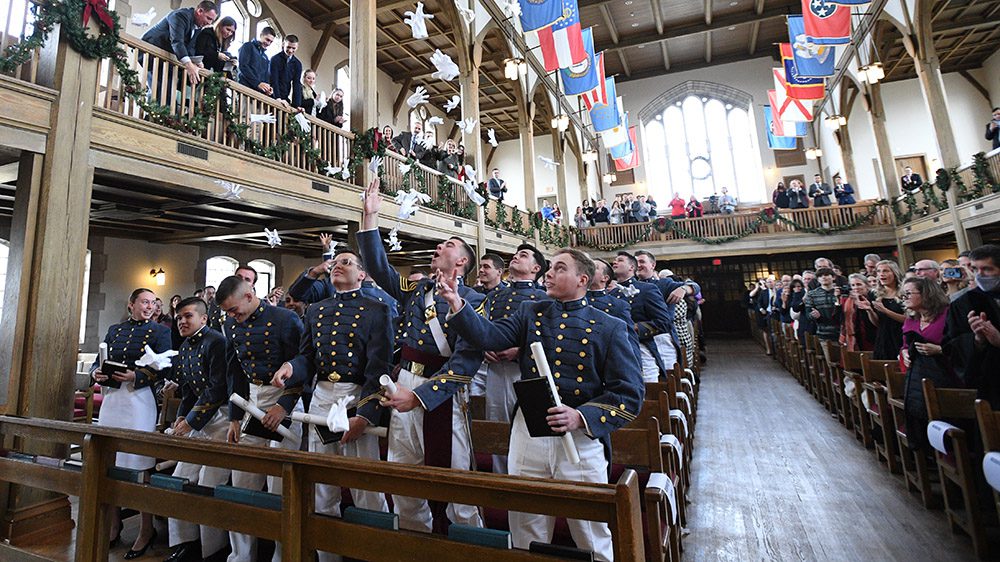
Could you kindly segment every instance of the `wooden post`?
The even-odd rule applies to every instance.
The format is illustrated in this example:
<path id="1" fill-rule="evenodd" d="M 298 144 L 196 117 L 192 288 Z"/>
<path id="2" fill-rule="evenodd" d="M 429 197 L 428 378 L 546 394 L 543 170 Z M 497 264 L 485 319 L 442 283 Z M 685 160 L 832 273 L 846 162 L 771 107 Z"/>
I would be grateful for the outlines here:
<path id="1" fill-rule="evenodd" d="M 459 64 L 465 67 L 464 72 L 460 79 L 460 85 L 462 104 L 462 118 L 476 120 L 472 133 L 468 134 L 463 133 L 461 138 L 464 145 L 468 164 L 468 156 L 472 155 L 472 164 L 477 172 L 476 184 L 487 179 L 488 173 L 482 147 L 480 104 L 479 90 L 482 50 L 470 47 L 466 48 L 472 51 L 461 54 Z M 486 236 L 485 207 L 478 205 L 476 209 L 477 229 L 477 250 L 480 255 L 486 252 Z M 458 29 L 457 32 L 464 33 L 464 29 Z"/>
<path id="2" fill-rule="evenodd" d="M 865 85 L 865 98 L 869 115 L 872 125 L 880 164 L 883 174 L 884 185 L 882 190 L 882 196 L 891 201 L 900 195 L 900 187 L 894 159 L 889 142 L 885 119 L 885 114 L 879 84 Z"/>
<path id="3" fill-rule="evenodd" d="M 530 213 L 538 210 L 535 186 L 535 165 L 534 132 L 532 116 L 534 109 L 534 104 L 525 102 L 523 107 L 518 106 L 518 129 L 521 148 L 521 156 L 523 171 L 523 186 L 526 210 Z"/>
<path id="4" fill-rule="evenodd" d="M 3 412 L 25 416 L 69 420 L 72 414 L 73 382 L 78 350 L 78 320 L 81 315 L 83 274 L 88 232 L 93 173 L 88 161 L 98 61 L 84 58 L 60 38 L 53 67 L 54 87 L 59 93 L 54 104 L 44 158 L 27 154 L 21 160 L 12 226 L 9 265 L 20 275 L 8 276 L 8 286 L 19 290 L 0 328 L 0 341 L 13 343 L 9 361 L 0 368 L 9 385 Z M 0 537 L 18 543 L 73 526 L 66 497 L 19 486 L 3 486 L 7 499 L 0 507 Z M 51 455 L 62 453 L 46 443 L 26 441 L 24 450 Z"/>
<path id="5" fill-rule="evenodd" d="M 561 136 L 558 129 L 552 128 L 551 135 L 553 151 L 553 158 L 558 164 L 556 168 L 557 200 L 563 213 L 563 220 L 572 220 L 572 214 L 574 211 L 568 208 L 566 173 L 566 165 Z M 567 222 L 563 224 L 571 224 Z"/>
<path id="6" fill-rule="evenodd" d="M 376 0 L 350 0 L 350 27 L 349 52 L 351 116 L 350 128 L 363 133 L 373 127 L 377 127 L 377 86 L 376 33 Z M 356 174 L 355 181 L 358 185 L 366 186 L 372 174 L 366 170 L 362 173 Z"/>

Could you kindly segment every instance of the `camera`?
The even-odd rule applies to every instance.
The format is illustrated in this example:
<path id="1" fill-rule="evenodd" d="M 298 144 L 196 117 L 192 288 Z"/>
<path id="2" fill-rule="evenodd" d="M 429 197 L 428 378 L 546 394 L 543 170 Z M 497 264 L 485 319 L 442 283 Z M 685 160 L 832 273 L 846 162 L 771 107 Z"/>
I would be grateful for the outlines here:
<path id="1" fill-rule="evenodd" d="M 946 267 L 943 272 L 943 277 L 946 279 L 960 279 L 963 277 L 963 273 L 962 268 L 958 267 Z"/>

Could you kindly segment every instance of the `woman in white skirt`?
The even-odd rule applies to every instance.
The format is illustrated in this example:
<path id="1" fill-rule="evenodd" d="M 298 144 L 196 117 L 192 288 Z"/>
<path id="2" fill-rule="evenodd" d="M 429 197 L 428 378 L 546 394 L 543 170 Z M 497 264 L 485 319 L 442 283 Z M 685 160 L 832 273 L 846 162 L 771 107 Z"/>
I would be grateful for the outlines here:
<path id="1" fill-rule="evenodd" d="M 92 367 L 92 374 L 95 380 L 102 385 L 103 400 L 97 425 L 153 432 L 156 428 L 157 408 L 152 384 L 168 373 L 145 367 L 136 368 L 135 361 L 142 357 L 146 344 L 158 354 L 171 349 L 170 329 L 157 323 L 154 318 L 156 296 L 150 289 L 140 288 L 132 292 L 128 303 L 129 318 L 124 322 L 111 326 L 104 340 L 108 348 L 107 360 L 127 365 L 127 370 L 108 376 L 102 372 L 99 358 Z M 132 547 L 124 559 L 138 558 L 144 554 L 156 535 L 152 522 L 152 514 L 142 513 L 139 533 Z M 116 467 L 145 471 L 151 469 L 155 463 L 154 458 L 118 452 L 116 459 Z M 122 526 L 119 509 L 113 511 L 111 545 L 119 543 Z M 109 380 L 120 384 L 120 389 L 107 385 Z"/>

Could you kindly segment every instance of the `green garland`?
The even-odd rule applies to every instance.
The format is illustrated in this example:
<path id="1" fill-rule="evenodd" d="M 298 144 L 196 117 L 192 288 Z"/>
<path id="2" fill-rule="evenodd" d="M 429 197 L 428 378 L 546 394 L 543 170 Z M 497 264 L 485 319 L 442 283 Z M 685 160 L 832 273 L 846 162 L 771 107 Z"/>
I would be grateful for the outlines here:
<path id="1" fill-rule="evenodd" d="M 985 152 L 979 152 L 973 156 L 973 168 L 974 182 L 973 191 L 977 198 L 990 193 L 1000 192 L 1000 184 L 993 177 L 986 159 Z"/>

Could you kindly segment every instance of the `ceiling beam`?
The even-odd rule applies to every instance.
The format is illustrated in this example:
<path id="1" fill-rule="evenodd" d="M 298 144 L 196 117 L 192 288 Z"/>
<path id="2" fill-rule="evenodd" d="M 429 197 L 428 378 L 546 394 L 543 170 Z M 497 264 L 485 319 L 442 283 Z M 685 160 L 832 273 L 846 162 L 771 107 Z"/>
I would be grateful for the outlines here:
<path id="1" fill-rule="evenodd" d="M 660 4 L 660 0 L 650 0 L 651 9 L 653 14 L 654 21 L 656 26 L 657 32 L 661 34 L 663 33 L 663 18 Z"/>
<path id="2" fill-rule="evenodd" d="M 393 120 L 397 116 L 402 105 L 408 96 L 410 87 L 412 83 L 412 79 L 404 79 L 399 92 L 393 104 L 393 110 L 392 114 Z"/>
<path id="3" fill-rule="evenodd" d="M 612 34 L 612 45 L 595 45 L 595 51 L 603 50 L 607 51 L 643 45 L 665 40 L 695 35 L 735 26 L 765 21 L 785 16 L 792 13 L 801 7 L 801 2 L 788 2 L 765 9 L 761 14 L 754 14 L 742 13 L 725 15 L 714 18 L 711 25 L 705 24 L 701 22 L 693 24 L 674 26 L 667 26 L 663 34 L 654 32 L 638 34 L 622 38 L 618 41 L 617 33 Z"/>
<path id="4" fill-rule="evenodd" d="M 601 5 L 600 9 L 603 18 L 607 26 L 612 41 L 614 45 L 619 45 L 619 37 L 617 29 L 611 15 L 610 10 L 607 5 Z"/>
<path id="5" fill-rule="evenodd" d="M 661 47 L 661 51 L 665 70 L 668 71 L 670 70 L 670 59 L 668 47 L 668 41 L 663 41 L 660 43 Z"/>
<path id="6" fill-rule="evenodd" d="M 658 68 L 637 72 L 633 72 L 631 76 L 617 76 L 616 83 L 655 77 L 675 73 L 701 69 L 713 66 L 748 60 L 750 57 L 741 51 L 740 53 L 727 55 L 723 56 L 713 57 L 711 63 L 707 63 L 701 60 L 680 64 L 672 64 L 669 70 L 666 71 Z"/>
<path id="7" fill-rule="evenodd" d="M 955 54 L 956 54 L 961 46 L 977 32 L 975 30 L 971 30 L 966 33 L 963 37 L 952 46 L 948 50 L 940 60 L 940 64 L 943 66 L 946 61 Z"/>
<path id="8" fill-rule="evenodd" d="M 316 46 L 311 58 L 311 68 L 316 70 L 319 66 L 333 32 L 335 26 L 331 22 L 324 30 Z"/>
<path id="9" fill-rule="evenodd" d="M 713 17 L 713 0 L 704 0 L 704 17 L 705 25 L 711 25 Z"/>
<path id="10" fill-rule="evenodd" d="M 705 34 L 705 62 L 710 64 L 712 59 L 712 36 L 711 32 Z"/>
<path id="11" fill-rule="evenodd" d="M 626 76 L 631 76 L 631 71 L 626 58 L 624 51 L 620 50 L 617 53 L 619 57 L 623 70 Z"/>
<path id="12" fill-rule="evenodd" d="M 350 16 L 350 7 L 346 6 L 334 9 L 327 13 L 314 18 L 311 22 L 313 29 L 322 29 L 327 25 L 332 23 L 336 25 L 343 24 L 349 22 Z M 415 3 L 411 0 L 393 0 L 389 1 L 383 0 L 376 0 L 376 13 L 383 12 L 407 6 L 413 6 Z"/>
<path id="13" fill-rule="evenodd" d="M 748 49 L 748 53 L 752 54 L 756 52 L 760 26 L 760 22 L 759 21 L 751 23 L 751 28 Z"/>
<path id="14" fill-rule="evenodd" d="M 191 243 L 216 242 L 236 239 L 257 238 L 264 238 L 266 234 L 258 227 L 237 228 L 227 227 L 191 234 L 183 234 L 160 237 L 155 240 L 159 243 Z M 328 219 L 313 219 L 304 221 L 300 220 L 290 220 L 273 223 L 273 228 L 283 234 L 328 229 L 336 224 Z"/>

